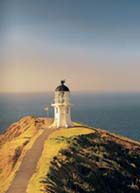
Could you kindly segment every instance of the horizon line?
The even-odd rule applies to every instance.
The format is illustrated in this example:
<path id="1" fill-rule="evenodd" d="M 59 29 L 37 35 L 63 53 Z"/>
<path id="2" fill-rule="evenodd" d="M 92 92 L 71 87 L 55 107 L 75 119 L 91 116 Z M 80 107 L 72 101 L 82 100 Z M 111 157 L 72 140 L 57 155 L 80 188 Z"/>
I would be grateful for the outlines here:
<path id="1" fill-rule="evenodd" d="M 96 93 L 94 94 L 103 93 L 113 93 L 111 94 L 115 93 L 118 94 L 116 93 L 120 94 L 118 93 L 127 94 L 140 94 L 140 91 L 94 91 L 80 90 L 82 91 L 74 90 L 70 90 L 70 93 L 89 93 L 93 94 Z M 50 90 L 46 91 L 0 91 L 0 94 L 40 94 L 49 93 L 53 93 L 56 91 L 54 90 Z"/>

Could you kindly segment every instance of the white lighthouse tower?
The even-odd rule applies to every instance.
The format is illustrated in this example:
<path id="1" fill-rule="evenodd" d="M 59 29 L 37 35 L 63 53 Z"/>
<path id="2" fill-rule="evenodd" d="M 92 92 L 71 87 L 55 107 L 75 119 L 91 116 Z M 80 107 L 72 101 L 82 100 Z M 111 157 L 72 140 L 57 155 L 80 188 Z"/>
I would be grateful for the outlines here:
<path id="1" fill-rule="evenodd" d="M 70 91 L 68 87 L 64 85 L 65 83 L 65 82 L 63 79 L 61 82 L 61 85 L 56 88 L 55 91 L 55 95 L 54 104 L 51 105 L 54 107 L 54 121 L 52 125 L 52 127 L 56 127 L 57 128 L 63 127 L 67 128 L 72 126 L 73 125 L 71 119 L 71 108 L 70 95 Z"/>

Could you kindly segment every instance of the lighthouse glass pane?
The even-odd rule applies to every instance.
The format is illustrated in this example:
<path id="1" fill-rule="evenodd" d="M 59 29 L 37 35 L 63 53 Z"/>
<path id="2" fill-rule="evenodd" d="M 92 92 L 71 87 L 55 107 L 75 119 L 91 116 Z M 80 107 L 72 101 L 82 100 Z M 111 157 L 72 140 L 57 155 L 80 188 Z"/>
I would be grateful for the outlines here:
<path id="1" fill-rule="evenodd" d="M 55 103 L 58 103 L 59 99 L 59 95 L 57 94 L 60 92 L 55 92 Z"/>

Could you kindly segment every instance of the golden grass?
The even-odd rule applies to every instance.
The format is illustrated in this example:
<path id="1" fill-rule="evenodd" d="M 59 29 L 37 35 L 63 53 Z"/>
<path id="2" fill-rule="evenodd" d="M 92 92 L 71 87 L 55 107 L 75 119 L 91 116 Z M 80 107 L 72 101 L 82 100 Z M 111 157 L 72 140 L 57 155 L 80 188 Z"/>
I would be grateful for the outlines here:
<path id="1" fill-rule="evenodd" d="M 40 160 L 39 160 L 35 174 L 34 174 L 29 182 L 28 187 L 26 193 L 42 193 L 42 191 L 44 188 L 43 184 L 41 182 L 45 177 L 47 173 L 49 170 L 50 163 L 54 156 L 57 156 L 58 152 L 62 149 L 64 149 L 68 147 L 68 145 L 66 141 L 65 140 L 59 141 L 59 144 L 56 139 L 59 137 L 70 137 L 80 135 L 85 135 L 90 133 L 94 133 L 96 131 L 87 128 L 79 127 L 75 127 L 73 128 L 63 129 L 56 131 L 49 136 L 44 145 L 44 149 L 41 156 Z M 77 125 L 79 125 L 78 123 Z"/>
<path id="2" fill-rule="evenodd" d="M 8 141 L 4 144 L 3 145 L 0 150 L 0 158 L 1 156 L 0 165 L 0 193 L 4 193 L 7 190 L 11 183 L 16 173 L 16 172 L 19 168 L 26 153 L 32 146 L 37 138 L 40 136 L 43 131 L 42 129 L 37 130 L 37 128 L 35 128 L 34 121 L 32 121 L 30 126 L 29 129 L 24 132 L 19 136 L 16 138 L 11 139 L 13 140 Z M 15 150 L 18 148 L 21 148 L 22 150 L 22 151 L 19 158 L 13 168 L 13 158 L 15 154 Z M 28 143 L 25 145 L 23 144 Z"/>

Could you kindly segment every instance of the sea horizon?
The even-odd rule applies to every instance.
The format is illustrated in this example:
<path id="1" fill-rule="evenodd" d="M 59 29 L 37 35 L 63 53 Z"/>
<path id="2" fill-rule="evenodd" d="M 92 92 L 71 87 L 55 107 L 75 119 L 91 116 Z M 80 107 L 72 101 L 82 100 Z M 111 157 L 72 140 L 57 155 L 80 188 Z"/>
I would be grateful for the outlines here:
<path id="1" fill-rule="evenodd" d="M 139 117 L 140 111 L 140 93 L 136 92 L 123 93 L 117 92 L 87 92 L 71 91 L 71 101 L 73 105 L 72 108 L 72 120 L 74 121 L 81 122 L 87 124 L 92 127 L 102 128 L 120 135 L 128 137 L 135 140 L 140 140 L 140 121 Z M 47 117 L 48 116 L 53 117 L 53 109 L 50 105 L 53 103 L 54 91 L 50 92 L 46 92 L 14 93 L 0 93 L 0 132 L 2 133 L 13 123 L 25 116 Z M 49 111 L 47 115 L 44 109 L 46 106 L 49 107 Z"/>

